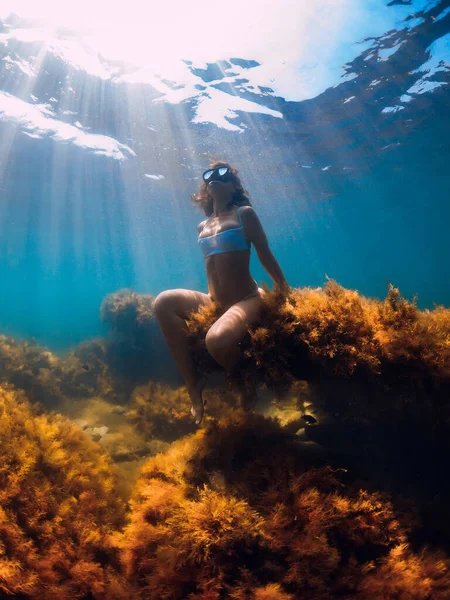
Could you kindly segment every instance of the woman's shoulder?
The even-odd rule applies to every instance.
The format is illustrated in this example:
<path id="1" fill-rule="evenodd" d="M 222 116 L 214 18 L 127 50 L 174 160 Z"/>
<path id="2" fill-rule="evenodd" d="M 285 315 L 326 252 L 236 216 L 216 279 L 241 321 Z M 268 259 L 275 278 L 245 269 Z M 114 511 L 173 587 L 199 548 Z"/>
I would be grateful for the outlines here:
<path id="1" fill-rule="evenodd" d="M 205 219 L 198 224 L 198 234 L 200 234 L 204 227 L 208 219 L 209 218 Z"/>
<path id="2" fill-rule="evenodd" d="M 243 205 L 238 208 L 238 213 L 242 219 L 242 217 L 243 217 L 247 219 L 252 218 L 252 216 L 256 215 L 256 214 L 252 206 L 248 205 Z"/>
<path id="3" fill-rule="evenodd" d="M 238 211 L 241 213 L 247 213 L 254 212 L 254 210 L 253 206 L 245 204 L 243 205 L 238 206 Z"/>

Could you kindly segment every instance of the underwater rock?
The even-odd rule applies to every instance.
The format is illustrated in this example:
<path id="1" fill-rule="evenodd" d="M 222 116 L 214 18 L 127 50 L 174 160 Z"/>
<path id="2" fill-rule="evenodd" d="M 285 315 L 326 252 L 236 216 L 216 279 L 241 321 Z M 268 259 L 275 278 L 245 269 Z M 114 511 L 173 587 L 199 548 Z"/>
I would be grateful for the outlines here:
<path id="1" fill-rule="evenodd" d="M 104 426 L 99 427 L 87 428 L 86 427 L 85 432 L 95 441 L 99 441 L 105 436 L 108 431 L 108 427 Z"/>
<path id="2" fill-rule="evenodd" d="M 144 294 L 138 294 L 129 289 L 122 289 L 105 297 L 101 305 L 100 314 L 102 321 L 108 325 L 114 332 L 121 332 L 129 336 L 140 337 L 138 332 L 146 333 L 146 327 L 154 318 L 153 304 L 154 300 L 153 296 Z"/>
<path id="3" fill-rule="evenodd" d="M 302 414 L 301 417 L 302 420 L 305 421 L 306 424 L 310 425 L 317 424 L 317 419 L 311 415 L 307 414 Z"/>
<path id="4" fill-rule="evenodd" d="M 154 303 L 153 296 L 145 294 L 138 294 L 129 289 L 123 289 L 105 297 L 100 308 L 100 318 L 109 327 L 108 344 L 108 363 L 118 376 L 133 383 L 133 387 L 146 381 L 154 359 L 156 350 L 154 344 L 155 332 L 159 333 L 159 328 L 155 320 L 153 307 Z"/>
<path id="5" fill-rule="evenodd" d="M 109 345 L 108 340 L 93 340 L 81 344 L 63 357 L 59 357 L 34 342 L 20 341 L 10 337 L 0 335 L 0 381 L 6 382 L 24 390 L 30 402 L 39 402 L 50 408 L 56 409 L 66 398 L 78 398 L 98 395 L 116 402 L 126 401 L 135 384 L 131 383 L 114 370 L 109 361 L 108 349 Z M 89 368 L 85 369 L 87 363 Z"/>
<path id="6" fill-rule="evenodd" d="M 419 310 L 391 286 L 384 302 L 368 299 L 331 281 L 323 288 L 294 290 L 285 298 L 268 293 L 262 323 L 248 332 L 237 376 L 275 392 L 278 399 L 258 405 L 271 419 L 242 413 L 232 392 L 205 389 L 206 412 L 202 427 L 196 431 L 189 413 L 190 401 L 185 388 L 175 389 L 153 382 L 138 386 L 115 370 L 113 364 L 131 341 L 141 364 L 152 359 L 138 338 L 151 325 L 151 301 L 122 295 L 108 318 L 117 319 L 115 350 L 105 341 L 93 340 L 61 359 L 36 345 L 0 336 L 0 378 L 29 390 L 31 400 L 63 411 L 78 422 L 74 424 L 60 415 L 45 415 L 41 405 L 28 403 L 23 394 L 7 386 L 0 387 L 0 503 L 0 593 L 27 598 L 58 598 L 208 600 L 221 598 L 266 600 L 350 598 L 423 599 L 449 600 L 450 592 L 448 556 L 440 549 L 420 549 L 428 534 L 424 527 L 417 535 L 416 515 L 400 509 L 388 495 L 374 490 L 374 472 L 365 478 L 363 459 L 378 459 L 380 473 L 395 459 L 399 475 L 408 472 L 424 481 L 423 502 L 427 510 L 416 510 L 434 526 L 431 539 L 448 541 L 448 490 L 443 490 L 450 443 L 450 309 Z M 204 347 L 204 334 L 220 313 L 214 306 L 192 315 L 188 323 L 190 343 L 200 366 L 207 372 L 218 368 Z M 130 519 L 124 534 L 125 500 L 143 464 L 142 472 L 132 495 Z M 104 449 L 129 477 L 126 487 L 119 479 Z M 127 580 L 123 580 L 119 566 L 119 553 Z M 94 444 L 86 432 L 100 441 Z"/>
<path id="7" fill-rule="evenodd" d="M 353 598 L 446 598 L 450 591 L 450 579 L 447 574 L 448 558 L 444 555 L 416 554 L 407 548 L 409 531 L 415 524 L 415 516 L 402 510 L 397 514 L 387 494 L 364 490 L 346 469 L 329 466 L 322 456 L 306 456 L 291 437 L 276 422 L 257 415 L 235 416 L 231 418 L 210 422 L 196 433 L 171 444 L 166 453 L 157 455 L 146 462 L 132 496 L 130 521 L 121 540 L 123 565 L 129 580 L 137 583 L 142 599 L 192 600 L 196 598 L 327 599 L 335 596 Z M 392 583 L 389 576 L 395 569 L 394 557 L 407 553 L 407 568 L 412 574 Z M 418 573 L 434 574 L 421 586 L 430 596 L 414 596 L 414 581 Z M 386 595 L 369 594 L 374 590 L 386 590 Z"/>
<path id="8" fill-rule="evenodd" d="M 55 406 L 60 400 L 62 396 L 57 374 L 60 370 L 60 361 L 57 356 L 32 341 L 17 340 L 12 337 L 0 335 L 0 381 L 8 383 L 25 391 L 30 401 L 44 403 L 48 406 Z"/>
<path id="9" fill-rule="evenodd" d="M 282 394 L 277 394 L 270 404 L 263 409 L 263 413 L 266 417 L 275 418 L 279 422 L 283 429 L 287 434 L 298 434 L 306 427 L 317 424 L 319 409 L 312 401 L 315 400 L 312 387 L 305 381 L 295 381 L 287 388 L 285 385 Z M 307 410 L 309 418 L 305 419 L 305 414 Z M 323 418 L 322 414 L 319 418 Z"/>
<path id="10" fill-rule="evenodd" d="M 161 450 L 155 450 L 155 440 L 149 441 L 145 439 L 132 427 L 127 424 L 125 424 L 115 431 L 109 431 L 101 437 L 99 442 L 104 450 L 107 452 L 116 463 L 135 461 L 145 457 L 152 456 L 156 452 Z"/>
<path id="11" fill-rule="evenodd" d="M 401 296 L 400 291 L 390 284 L 385 301 L 367 298 L 352 290 L 348 290 L 329 279 L 323 289 L 295 288 L 285 297 L 272 292 L 266 294 L 261 322 L 253 326 L 241 344 L 243 355 L 241 363 L 236 369 L 236 377 L 257 384 L 264 384 L 277 391 L 284 392 L 296 381 L 303 380 L 309 384 L 315 407 L 327 415 L 338 415 L 340 423 L 370 425 L 372 442 L 366 446 L 368 452 L 377 451 L 381 443 L 393 452 L 411 452 L 415 440 L 416 452 L 431 444 L 441 452 L 450 452 L 450 344 L 450 309 L 441 306 L 422 311 Z M 204 342 L 207 331 L 220 315 L 219 307 L 212 305 L 192 314 L 187 324 L 190 344 L 197 363 L 204 372 L 219 368 L 209 355 Z M 376 435 L 383 431 L 382 442 Z M 316 419 L 316 414 L 303 410 Z M 403 443 L 410 438 L 411 445 Z"/>
<path id="12" fill-rule="evenodd" d="M 130 392 L 130 383 L 116 371 L 110 361 L 109 352 L 110 340 L 101 338 L 79 344 L 61 359 L 60 372 L 53 374 L 58 380 L 59 388 L 64 397 L 73 398 L 83 398 L 95 396 L 100 396 L 113 402 L 121 402 L 126 401 Z M 89 365 L 88 369 L 84 368 Z"/>
<path id="13" fill-rule="evenodd" d="M 108 427 L 104 426 L 100 427 L 97 427 L 93 429 L 94 434 L 99 434 L 102 438 L 108 431 Z"/>
<path id="14" fill-rule="evenodd" d="M 396 366 L 398 376 L 409 363 L 423 367 L 411 377 L 410 385 L 422 382 L 427 371 L 437 384 L 450 377 L 450 351 L 446 342 L 450 333 L 450 310 L 439 306 L 432 310 L 419 311 L 414 302 L 408 302 L 390 283 L 388 295 L 384 301 L 366 298 L 355 291 L 346 289 L 330 279 L 323 289 L 295 288 L 286 297 L 273 293 L 266 293 L 262 321 L 252 327 L 244 348 L 245 358 L 250 359 L 249 370 L 257 372 L 259 380 L 274 386 L 282 385 L 286 377 L 313 381 L 322 376 L 347 377 L 351 375 L 367 381 L 369 376 L 385 378 L 387 383 L 389 373 L 384 371 L 389 363 Z M 203 307 L 189 317 L 188 328 L 193 349 L 205 360 L 204 336 L 206 332 L 221 313 L 215 304 L 210 307 Z"/>
<path id="15" fill-rule="evenodd" d="M 151 440 L 147 440 L 128 419 L 126 415 L 126 407 L 114 404 L 102 398 L 94 397 L 93 398 L 79 399 L 75 402 L 69 400 L 59 405 L 59 410 L 65 415 L 72 419 L 74 423 L 85 425 L 84 433 L 88 434 L 91 438 L 98 442 L 123 472 L 122 463 L 140 462 L 143 457 L 152 456 L 155 452 Z"/>

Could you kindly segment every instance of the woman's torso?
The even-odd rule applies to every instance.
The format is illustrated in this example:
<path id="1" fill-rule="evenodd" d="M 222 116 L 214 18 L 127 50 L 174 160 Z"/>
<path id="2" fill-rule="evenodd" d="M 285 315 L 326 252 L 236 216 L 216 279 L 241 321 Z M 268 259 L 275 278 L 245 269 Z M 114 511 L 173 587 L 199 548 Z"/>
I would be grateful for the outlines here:
<path id="1" fill-rule="evenodd" d="M 250 259 L 250 245 L 248 240 L 246 244 L 242 243 L 245 238 L 245 233 L 237 206 L 230 211 L 217 217 L 211 216 L 204 222 L 199 235 L 199 240 L 209 238 L 203 245 L 212 246 L 211 242 L 215 242 L 218 248 L 213 254 L 205 257 L 205 263 L 209 292 L 212 299 L 222 306 L 228 307 L 243 299 L 254 291 L 256 286 L 255 280 L 251 276 L 249 267 Z M 223 251 L 230 243 L 239 249 Z M 229 235 L 219 236 L 226 231 L 230 231 Z"/>

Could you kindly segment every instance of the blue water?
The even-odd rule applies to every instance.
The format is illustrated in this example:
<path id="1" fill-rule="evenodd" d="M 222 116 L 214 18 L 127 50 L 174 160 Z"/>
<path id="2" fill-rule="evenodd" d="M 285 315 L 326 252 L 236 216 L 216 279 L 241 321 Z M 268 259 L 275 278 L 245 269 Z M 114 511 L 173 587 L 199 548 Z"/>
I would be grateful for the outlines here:
<path id="1" fill-rule="evenodd" d="M 119 161 L 67 140 L 58 141 L 50 130 L 41 133 L 0 108 L 0 333 L 34 339 L 55 351 L 65 351 L 80 342 L 105 332 L 98 313 L 104 296 L 125 287 L 155 295 L 167 288 L 179 287 L 207 291 L 202 255 L 196 242 L 196 226 L 203 216 L 190 202 L 190 194 L 199 188 L 201 173 L 213 159 L 227 159 L 238 169 L 268 236 L 270 245 L 291 286 L 321 286 L 328 277 L 367 296 L 384 298 L 390 281 L 410 300 L 417 293 L 419 308 L 433 308 L 434 303 L 450 306 L 450 202 L 450 87 L 449 2 L 432 2 L 416 14 L 417 24 L 361 45 L 361 53 L 345 68 L 354 75 L 311 99 L 293 103 L 275 95 L 238 90 L 238 83 L 219 82 L 215 88 L 254 101 L 282 114 L 284 118 L 240 112 L 238 121 L 247 125 L 240 133 L 209 123 L 193 123 L 194 100 L 178 104 L 150 103 L 157 93 L 149 84 L 116 85 L 75 68 L 47 53 L 32 91 L 37 103 L 63 100 L 63 78 L 69 74 L 79 115 L 63 117 L 57 110 L 50 117 L 71 122 L 79 118 L 85 131 L 109 136 L 136 152 Z M 37 50 L 32 44 L 12 40 L 0 47 L 0 92 L 30 102 L 24 91 L 25 74 L 18 66 L 7 67 L 6 56 L 24 60 Z M 224 65 L 193 70 L 205 83 L 219 77 Z M 392 47 L 394 42 L 404 42 L 396 52 L 372 57 L 374 45 Z M 271 280 L 252 255 L 252 273 L 258 282 Z M 240 58 L 250 71 L 254 67 L 249 56 Z M 420 81 L 408 100 L 401 97 Z M 404 107 L 383 112 L 384 107 Z"/>

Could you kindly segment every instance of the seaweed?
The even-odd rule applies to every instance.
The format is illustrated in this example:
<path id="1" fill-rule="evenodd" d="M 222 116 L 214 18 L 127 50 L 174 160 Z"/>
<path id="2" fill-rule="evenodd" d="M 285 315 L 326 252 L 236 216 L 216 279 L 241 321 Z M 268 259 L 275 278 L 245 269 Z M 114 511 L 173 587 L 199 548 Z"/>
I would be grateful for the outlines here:
<path id="1" fill-rule="evenodd" d="M 144 599 L 163 598 L 174 600 L 201 598 L 285 598 L 326 599 L 334 597 L 369 598 L 371 590 L 386 589 L 386 598 L 395 597 L 396 590 L 409 591 L 408 577 L 391 585 L 389 581 L 390 573 L 395 570 L 394 557 L 407 548 L 407 569 L 432 573 L 433 577 L 422 589 L 450 594 L 450 580 L 446 574 L 447 557 L 424 550 L 414 553 L 408 546 L 413 531 L 418 525 L 415 512 L 395 507 L 387 493 L 361 488 L 360 483 L 348 470 L 311 456 L 273 420 L 258 415 L 234 416 L 211 422 L 195 434 L 174 442 L 166 452 L 149 459 L 143 468 L 132 497 L 130 522 L 121 539 L 125 571 L 130 581 L 137 585 Z"/>
<path id="2" fill-rule="evenodd" d="M 422 311 L 401 296 L 399 290 L 390 284 L 388 294 L 384 301 L 366 298 L 353 290 L 348 290 L 330 279 L 323 288 L 308 288 L 294 289 L 284 297 L 270 291 L 266 293 L 261 321 L 248 329 L 248 335 L 242 343 L 243 358 L 233 378 L 264 385 L 282 395 L 297 381 L 308 381 L 312 395 L 339 428 L 362 429 L 361 437 L 366 437 L 368 454 L 396 444 L 396 440 L 419 439 L 419 452 L 426 446 L 433 446 L 443 452 L 450 451 L 450 407 L 447 400 L 450 394 L 450 310 L 441 306 Z M 219 368 L 208 357 L 204 340 L 207 331 L 217 317 L 217 307 L 213 306 L 191 315 L 188 325 L 191 346 L 197 361 L 206 371 Z M 405 452 L 414 451 L 411 445 L 402 445 Z"/>
<path id="3" fill-rule="evenodd" d="M 137 429 L 149 438 L 157 438 L 169 442 L 195 431 L 196 427 L 190 412 L 191 401 L 186 388 L 173 388 L 166 384 L 150 381 L 146 384 L 136 387 L 131 397 L 126 416 L 136 425 Z M 224 393 L 220 394 L 215 390 L 206 390 L 203 395 L 208 411 L 207 418 L 216 418 L 230 412 L 236 405 L 234 398 L 229 394 Z"/>
<path id="4" fill-rule="evenodd" d="M 9 386 L 0 386 L 0 587 L 2 598 L 25 597 L 30 599 L 85 598 L 88 594 L 97 599 L 115 598 L 122 599 L 129 598 L 129 587 L 118 569 L 118 552 L 112 543 L 111 532 L 124 524 L 126 505 L 120 494 L 120 482 L 108 457 L 68 419 L 56 414 L 45 414 L 41 408 L 31 406 L 24 395 Z"/>

